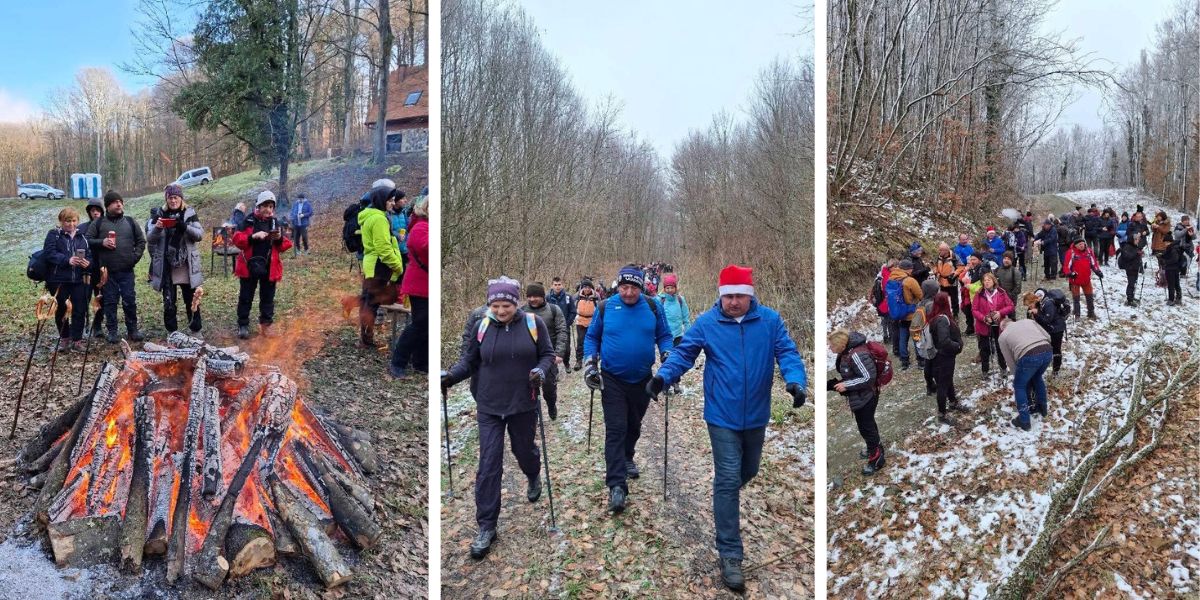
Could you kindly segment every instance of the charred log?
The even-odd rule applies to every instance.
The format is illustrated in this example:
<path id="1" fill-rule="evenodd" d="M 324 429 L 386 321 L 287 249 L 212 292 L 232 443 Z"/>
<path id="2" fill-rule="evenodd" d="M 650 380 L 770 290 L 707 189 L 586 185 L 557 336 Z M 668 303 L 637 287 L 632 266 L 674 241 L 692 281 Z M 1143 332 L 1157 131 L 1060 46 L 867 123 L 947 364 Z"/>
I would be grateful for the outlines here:
<path id="1" fill-rule="evenodd" d="M 167 551 L 167 571 L 166 578 L 169 584 L 174 584 L 182 574 L 185 567 L 188 516 L 191 498 L 192 476 L 196 469 L 196 460 L 195 453 L 208 392 L 205 384 L 206 368 L 204 361 L 198 361 L 193 372 L 189 399 L 187 424 L 185 428 L 179 479 L 179 490 L 175 504 L 172 519 L 173 526 L 170 532 Z"/>
<path id="2" fill-rule="evenodd" d="M 32 473 L 40 473 L 48 469 L 63 447 L 62 441 L 56 443 L 39 458 L 25 465 L 25 471 Z"/>
<path id="3" fill-rule="evenodd" d="M 266 428 L 260 428 L 255 431 L 254 438 L 240 466 L 232 479 L 209 528 L 199 552 L 195 555 L 192 565 L 193 577 L 211 589 L 215 589 L 222 584 L 230 568 L 230 563 L 221 554 L 225 546 L 226 535 L 233 523 L 233 512 L 237 499 L 259 456 L 267 437 Z"/>
<path id="4" fill-rule="evenodd" d="M 257 569 L 274 565 L 276 561 L 276 544 L 269 532 L 260 526 L 248 523 L 236 522 L 230 527 L 225 539 L 225 555 L 228 561 L 230 578 L 241 577 Z"/>
<path id="5" fill-rule="evenodd" d="M 64 485 L 71 466 L 70 458 L 86 423 L 90 421 L 90 416 L 93 398 L 89 397 L 78 414 L 67 438 L 63 441 L 61 450 L 52 462 L 50 467 L 45 476 L 37 499 L 34 505 L 35 520 L 45 527 L 49 522 L 49 515 L 52 504 Z M 111 376 L 110 367 L 107 363 L 102 366 L 94 391 L 98 390 L 98 386 L 103 377 Z"/>
<path id="6" fill-rule="evenodd" d="M 125 508 L 125 517 L 121 525 L 121 542 L 120 546 L 121 566 L 124 571 L 135 573 L 140 572 L 141 565 L 146 543 L 149 485 L 151 470 L 148 457 L 154 440 L 155 422 L 154 404 L 153 399 L 144 396 L 138 398 L 135 404 L 135 420 L 137 436 L 132 465 L 133 472 Z"/>
<path id="7" fill-rule="evenodd" d="M 94 383 L 92 390 L 83 395 L 63 413 L 49 423 L 43 425 L 31 440 L 27 443 L 18 456 L 19 462 L 28 464 L 26 470 L 32 472 L 44 470 L 48 467 L 49 463 L 39 468 L 31 468 L 52 449 L 63 435 L 71 429 L 85 405 L 91 398 L 97 384 Z M 98 375 L 96 383 L 100 382 Z"/>
<path id="8" fill-rule="evenodd" d="M 317 474 L 321 485 L 325 489 L 327 501 L 334 519 L 346 535 L 360 548 L 370 548 L 376 544 L 382 532 L 380 527 L 357 501 L 353 499 L 321 461 L 314 460 L 311 453 L 305 445 L 298 442 L 293 442 L 296 452 L 311 471 Z"/>
<path id="9" fill-rule="evenodd" d="M 313 567 L 326 588 L 333 588 L 345 584 L 351 577 L 351 571 L 322 527 L 313 514 L 296 502 L 277 477 L 272 476 L 269 483 L 274 501 L 282 519 L 299 545 L 301 552 Z"/>
<path id="10" fill-rule="evenodd" d="M 221 455 L 220 443 L 221 433 L 219 414 L 220 395 L 215 388 L 207 388 L 206 393 L 206 402 L 204 406 L 203 424 L 204 432 L 203 438 L 204 444 L 204 477 L 202 494 L 209 499 L 216 494 L 222 482 Z"/>

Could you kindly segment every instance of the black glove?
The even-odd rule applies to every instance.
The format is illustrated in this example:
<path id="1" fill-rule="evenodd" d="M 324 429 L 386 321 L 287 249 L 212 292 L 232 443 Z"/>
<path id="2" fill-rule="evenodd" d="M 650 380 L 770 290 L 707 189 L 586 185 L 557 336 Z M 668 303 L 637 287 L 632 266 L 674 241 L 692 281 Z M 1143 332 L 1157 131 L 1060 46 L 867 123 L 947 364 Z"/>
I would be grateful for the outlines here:
<path id="1" fill-rule="evenodd" d="M 454 384 L 449 375 L 448 371 L 441 371 L 440 376 L 440 383 L 443 393 L 447 392 Z"/>
<path id="2" fill-rule="evenodd" d="M 601 375 L 597 366 L 594 360 L 589 360 L 584 372 L 584 379 L 586 386 L 592 390 L 597 390 L 601 388 Z"/>
<path id="3" fill-rule="evenodd" d="M 540 368 L 535 367 L 535 368 L 530 370 L 529 375 L 529 379 L 531 383 L 538 384 L 545 380 L 545 372 Z"/>
<path id="4" fill-rule="evenodd" d="M 648 382 L 646 386 L 646 390 L 649 396 L 655 397 L 662 392 L 665 386 L 664 380 L 661 376 L 656 374 Z"/>
<path id="5" fill-rule="evenodd" d="M 1104 276 L 1102 272 L 1099 269 L 1093 268 L 1093 271 L 1100 280 L 1103 280 Z"/>
<path id="6" fill-rule="evenodd" d="M 793 398 L 793 408 L 799 408 L 804 405 L 806 398 L 806 392 L 803 387 L 796 383 L 790 383 L 786 385 L 785 389 Z"/>
<path id="7" fill-rule="evenodd" d="M 826 386 L 827 391 L 835 391 L 835 386 L 839 383 L 839 379 L 835 378 L 827 380 L 827 388 Z"/>

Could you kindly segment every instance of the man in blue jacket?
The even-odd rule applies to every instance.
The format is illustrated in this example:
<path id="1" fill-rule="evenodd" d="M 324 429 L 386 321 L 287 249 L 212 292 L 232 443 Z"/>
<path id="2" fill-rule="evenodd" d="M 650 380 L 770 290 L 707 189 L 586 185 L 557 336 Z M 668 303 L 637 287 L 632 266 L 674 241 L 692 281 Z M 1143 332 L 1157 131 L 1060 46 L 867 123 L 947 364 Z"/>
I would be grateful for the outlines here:
<path id="1" fill-rule="evenodd" d="M 308 230 L 313 212 L 312 205 L 304 193 L 298 193 L 295 201 L 292 205 L 290 217 L 292 225 L 294 255 L 309 253 Z"/>
<path id="2" fill-rule="evenodd" d="M 774 378 L 774 363 L 778 364 L 794 407 L 802 407 L 806 397 L 806 374 L 801 357 L 780 315 L 774 310 L 758 303 L 754 295 L 752 268 L 730 265 L 719 272 L 719 297 L 713 307 L 698 317 L 678 346 L 647 385 L 647 391 L 653 396 L 678 380 L 694 363 L 701 351 L 705 352 L 704 385 L 704 417 L 708 427 L 714 458 L 713 503 L 717 546 L 723 579 L 727 587 L 740 592 L 745 588 L 741 565 L 743 554 L 739 511 L 740 489 L 758 473 L 766 426 L 771 416 L 771 390 Z"/>
<path id="3" fill-rule="evenodd" d="M 623 512 L 628 491 L 627 478 L 638 478 L 639 472 L 633 460 L 643 418 L 649 406 L 650 397 L 646 388 L 656 356 L 654 350 L 656 344 L 664 362 L 673 348 L 671 334 L 661 307 L 643 295 L 644 279 L 642 271 L 633 264 L 620 269 L 617 280 L 617 294 L 600 303 L 584 338 L 584 354 L 588 357 L 584 375 L 588 388 L 600 390 L 604 415 L 605 435 L 606 485 L 609 489 L 609 510 L 614 513 Z"/>

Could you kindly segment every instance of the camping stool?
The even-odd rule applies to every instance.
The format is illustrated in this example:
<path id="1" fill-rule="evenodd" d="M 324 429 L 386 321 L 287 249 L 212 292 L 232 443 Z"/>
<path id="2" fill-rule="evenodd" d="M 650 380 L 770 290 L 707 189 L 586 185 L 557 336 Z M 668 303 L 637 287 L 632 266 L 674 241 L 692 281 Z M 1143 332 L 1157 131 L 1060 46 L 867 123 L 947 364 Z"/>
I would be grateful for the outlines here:
<path id="1" fill-rule="evenodd" d="M 404 318 L 406 326 L 411 316 L 411 309 L 398 302 L 397 303 L 379 306 L 384 312 L 385 318 L 390 315 L 392 319 L 391 333 L 389 339 L 389 348 L 397 341 L 400 325 L 400 319 Z"/>
<path id="2" fill-rule="evenodd" d="M 215 259 L 218 255 L 222 258 L 223 266 L 223 276 L 228 276 L 229 268 L 229 261 L 234 259 L 241 251 L 233 245 L 231 240 L 232 232 L 224 227 L 212 227 L 212 251 L 210 257 L 210 275 L 214 272 L 215 266 Z"/>

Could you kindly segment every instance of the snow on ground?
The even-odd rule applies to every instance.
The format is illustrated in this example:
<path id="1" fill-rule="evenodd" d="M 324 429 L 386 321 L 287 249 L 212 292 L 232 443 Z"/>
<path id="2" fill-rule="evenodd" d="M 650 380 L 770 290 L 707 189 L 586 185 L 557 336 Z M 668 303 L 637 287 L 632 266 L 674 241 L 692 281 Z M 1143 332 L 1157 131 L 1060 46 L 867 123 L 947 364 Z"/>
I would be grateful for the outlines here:
<path id="1" fill-rule="evenodd" d="M 979 380 L 978 367 L 969 361 L 976 349 L 971 337 L 956 371 L 959 394 L 974 411 L 962 419 L 971 428 L 966 432 L 934 423 L 892 447 L 887 468 L 862 484 L 831 493 L 829 558 L 831 593 L 848 596 L 860 589 L 870 598 L 911 592 L 936 597 L 981 597 L 1013 571 L 1036 534 L 1057 485 L 1089 449 L 1095 431 L 1119 426 L 1130 393 L 1137 361 L 1157 339 L 1178 346 L 1194 335 L 1200 302 L 1194 292 L 1195 274 L 1190 269 L 1183 306 L 1165 307 L 1166 291 L 1148 282 L 1139 308 L 1124 306 L 1125 275 L 1111 259 L 1102 285 L 1095 279 L 1098 320 L 1071 321 L 1064 345 L 1063 371 L 1050 385 L 1049 417 L 1034 420 L 1030 433 L 1014 429 L 1008 421 L 1017 414 L 1007 379 Z M 1200 568 L 1200 523 L 1184 511 L 1183 499 L 1194 494 L 1193 482 L 1171 480 L 1144 511 L 1159 517 L 1165 528 L 1178 534 L 1176 549 L 1185 559 L 1172 561 L 1170 570 L 1176 593 L 1195 592 L 1194 572 Z M 1131 190 L 1100 190 L 1063 194 L 1077 202 L 1124 209 L 1143 203 L 1149 212 L 1158 210 L 1149 199 Z M 848 326 L 877 333 L 878 325 L 868 304 L 861 300 L 832 310 L 830 327 Z M 1138 597 L 1131 586 L 1128 597 Z M 1154 276 L 1152 264 L 1145 275 Z"/>
<path id="2" fill-rule="evenodd" d="M 0 544 L 0 565 L 5 565 L 0 571 L 0 598 L 20 598 L 24 600 L 55 600 L 92 598 L 95 591 L 108 587 L 119 577 L 111 566 L 99 566 L 88 569 L 59 569 L 48 559 L 37 543 L 12 534 Z M 119 597 L 137 597 L 136 593 L 126 590 Z"/>

